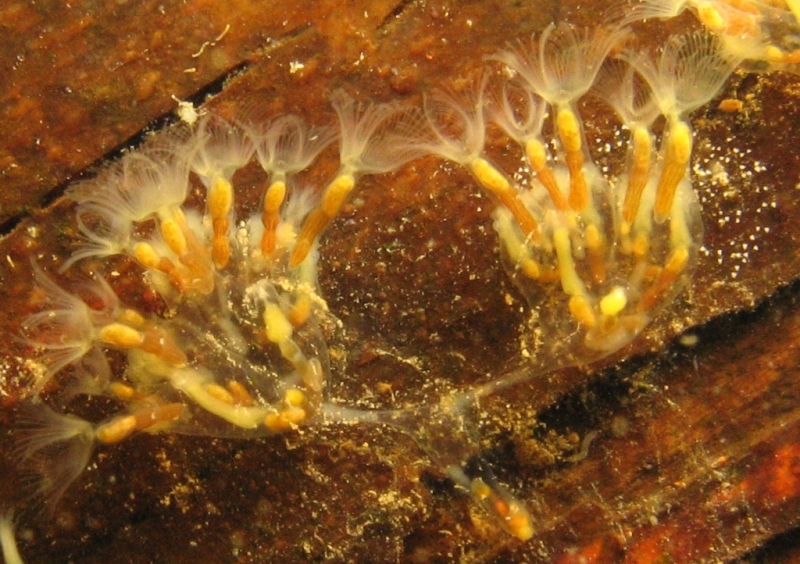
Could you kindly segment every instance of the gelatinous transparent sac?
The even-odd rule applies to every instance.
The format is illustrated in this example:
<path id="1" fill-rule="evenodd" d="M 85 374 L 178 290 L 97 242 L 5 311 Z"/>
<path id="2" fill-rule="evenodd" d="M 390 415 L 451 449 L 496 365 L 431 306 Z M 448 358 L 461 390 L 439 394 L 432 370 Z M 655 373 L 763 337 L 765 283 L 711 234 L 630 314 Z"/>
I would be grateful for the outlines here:
<path id="1" fill-rule="evenodd" d="M 706 42 L 685 40 L 668 49 L 661 58 L 676 62 L 657 76 L 678 70 L 687 79 L 652 81 L 644 63 L 633 65 L 642 76 L 637 87 L 650 89 L 648 100 L 622 117 L 635 131 L 631 139 L 627 169 L 621 177 L 605 175 L 594 162 L 576 103 L 592 86 L 608 53 L 629 37 L 625 28 L 609 27 L 583 33 L 566 24 L 550 27 L 530 44 L 491 57 L 504 65 L 504 74 L 512 79 L 483 80 L 486 86 L 467 96 L 466 102 L 446 93 L 434 92 L 425 100 L 429 131 L 416 133 L 417 141 L 427 151 L 465 166 L 497 204 L 493 215 L 506 267 L 531 306 L 532 366 L 540 370 L 588 362 L 620 348 L 636 337 L 660 308 L 669 303 L 685 281 L 695 263 L 702 234 L 698 202 L 687 173 L 692 149 L 692 131 L 683 117 L 698 105 L 690 90 L 691 79 L 710 85 L 703 96 L 713 96 L 733 67 L 718 56 L 721 81 L 701 81 L 714 54 Z M 500 168 L 484 148 L 487 116 L 522 148 L 529 177 L 525 178 Z M 660 110 L 667 118 L 667 131 L 659 151 L 650 127 Z M 486 391 L 511 383 L 502 379 L 487 386 Z"/>
<path id="2" fill-rule="evenodd" d="M 146 148 L 129 154 L 94 178 L 71 189 L 69 194 L 78 204 L 79 228 L 86 242 L 72 260 L 126 253 L 143 267 L 147 281 L 164 299 L 171 312 L 165 317 L 127 307 L 114 297 L 112 306 L 96 311 L 58 287 L 42 270 L 36 269 L 38 282 L 56 308 L 34 315 L 25 324 L 27 338 L 43 349 L 47 378 L 67 364 L 83 365 L 86 352 L 115 348 L 126 353 L 125 373 L 112 375 L 101 391 L 126 403 L 127 412 L 136 418 L 142 413 L 171 422 L 171 429 L 213 435 L 244 435 L 283 430 L 313 417 L 321 402 L 328 371 L 327 349 L 317 324 L 325 307 L 316 290 L 316 241 L 294 269 L 287 266 L 301 223 L 316 202 L 312 190 L 291 188 L 275 222 L 273 216 L 265 227 L 263 213 L 237 219 L 234 204 L 234 174 L 250 162 L 257 148 L 252 137 L 240 127 L 214 116 L 205 116 L 193 130 L 177 129 Z M 194 186 L 206 187 L 205 209 L 193 203 L 189 193 Z M 54 343 L 45 321 L 56 319 L 63 343 Z M 147 428 L 157 421 L 130 423 L 120 435 Z M 262 241 L 266 229 L 272 230 L 272 248 L 265 254 Z M 329 134 L 313 147 L 312 158 L 334 138 Z M 299 168 L 287 164 L 282 181 L 287 182 Z M 101 282 L 104 295 L 112 292 Z"/>
<path id="3" fill-rule="evenodd" d="M 292 175 L 307 167 L 334 138 L 328 131 L 309 130 L 299 118 L 285 117 L 260 128 L 244 128 L 209 114 L 191 131 L 179 130 L 160 138 L 155 145 L 129 154 L 94 179 L 69 190 L 78 205 L 79 228 L 87 244 L 77 251 L 73 260 L 127 253 L 144 268 L 148 281 L 166 301 L 172 312 L 164 318 L 115 304 L 100 315 L 77 298 L 71 298 L 37 268 L 37 278 L 59 308 L 38 314 L 27 322 L 31 340 L 50 353 L 43 358 L 48 378 L 68 363 L 81 364 L 83 355 L 96 348 L 120 349 L 128 354 L 124 377 L 111 379 L 105 391 L 128 403 L 128 411 L 135 415 L 143 404 L 150 413 L 152 406 L 175 403 L 183 407 L 169 412 L 174 430 L 215 435 L 263 434 L 303 423 L 318 411 L 328 373 L 327 349 L 318 325 L 326 306 L 319 296 L 316 279 L 317 237 L 324 225 L 302 238 L 301 226 L 319 203 L 327 214 L 330 187 L 317 196 L 313 190 L 291 187 Z M 344 176 L 352 188 L 355 175 L 388 170 L 403 163 L 374 163 L 372 135 L 388 117 L 399 115 L 398 106 L 374 106 L 354 115 L 354 101 L 340 94 L 335 105 L 352 132 L 342 139 L 342 169 L 333 182 L 336 186 Z M 256 155 L 271 180 L 267 185 L 261 211 L 248 218 L 235 217 L 234 174 Z M 41 318 L 56 317 L 70 347 L 66 354 L 54 355 L 56 344 L 48 342 Z M 206 188 L 205 210 L 189 203 L 190 188 L 198 184 Z M 66 316 L 67 306 L 80 313 Z M 303 252 L 294 252 L 300 239 Z"/>
<path id="4" fill-rule="evenodd" d="M 92 179 L 72 187 L 67 194 L 77 203 L 78 227 L 83 241 L 62 270 L 88 258 L 101 272 L 74 295 L 34 263 L 35 283 L 44 294 L 45 309 L 22 322 L 23 339 L 40 350 L 41 367 L 29 391 L 35 402 L 53 377 L 72 384 L 47 402 L 58 405 L 79 394 L 103 394 L 121 402 L 120 414 L 100 422 L 87 422 L 38 402 L 22 420 L 21 459 L 53 458 L 50 467 L 70 470 L 44 477 L 36 495 L 57 497 L 82 470 L 95 443 L 115 443 L 138 431 L 170 431 L 215 436 L 260 436 L 319 420 L 329 374 L 328 351 L 321 326 L 332 321 L 317 286 L 318 237 L 361 176 L 395 169 L 415 154 L 412 150 L 391 151 L 393 124 L 416 115 L 400 104 L 359 104 L 341 92 L 333 100 L 340 119 L 340 170 L 321 192 L 298 184 L 295 177 L 338 137 L 331 130 L 308 127 L 295 115 L 243 126 L 208 113 L 191 128 L 175 127 L 141 149 L 127 154 Z M 166 307 L 166 313 L 127 305 L 102 278 L 102 261 L 113 255 L 126 255 L 140 265 L 146 285 L 157 292 Z M 261 164 L 264 192 L 254 214 L 236 206 L 237 171 L 249 166 L 256 175 Z"/>
<path id="5" fill-rule="evenodd" d="M 605 80 L 607 97 L 631 133 L 626 168 L 622 174 L 611 176 L 602 173 L 593 161 L 575 102 L 587 89 L 572 86 L 581 83 L 572 73 L 590 72 L 593 79 L 610 48 L 606 38 L 620 36 L 619 32 L 596 32 L 594 36 L 582 38 L 562 25 L 543 34 L 531 52 L 504 52 L 497 56 L 515 78 L 499 90 L 491 115 L 511 139 L 521 145 L 530 171 L 529 186 L 517 192 L 538 223 L 538 231 L 527 235 L 509 210 L 499 205 L 493 216 L 508 270 L 532 306 L 540 346 L 534 355 L 560 359 L 563 363 L 584 362 L 617 349 L 637 336 L 658 310 L 669 303 L 687 279 L 696 262 L 702 235 L 699 204 L 689 174 L 693 134 L 685 115 L 713 97 L 736 64 L 721 56 L 713 39 L 693 35 L 671 39 L 656 63 L 644 55 L 628 58 L 633 68 L 614 80 Z M 657 149 L 651 125 L 660 112 L 666 120 L 666 130 Z M 583 58 L 583 64 L 564 64 L 564 53 Z M 600 47 L 576 47 L 573 42 L 587 42 Z M 552 144 L 543 131 L 554 131 Z"/>

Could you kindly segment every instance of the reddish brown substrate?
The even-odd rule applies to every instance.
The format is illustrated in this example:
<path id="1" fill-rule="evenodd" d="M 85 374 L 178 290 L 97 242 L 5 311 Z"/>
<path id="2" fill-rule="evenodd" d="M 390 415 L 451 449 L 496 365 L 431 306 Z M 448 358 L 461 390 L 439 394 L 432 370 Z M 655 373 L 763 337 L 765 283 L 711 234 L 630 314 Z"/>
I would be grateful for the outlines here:
<path id="1" fill-rule="evenodd" d="M 248 442 L 172 436 L 141 436 L 97 453 L 92 467 L 66 494 L 55 520 L 25 518 L 20 545 L 27 562 L 271 562 L 276 561 L 687 562 L 731 560 L 800 524 L 800 427 L 798 286 L 777 290 L 798 277 L 800 226 L 800 158 L 795 143 L 800 114 L 796 77 L 777 73 L 734 76 L 724 96 L 745 102 L 740 113 L 720 112 L 714 103 L 695 114 L 696 152 L 697 187 L 703 199 L 706 241 L 693 288 L 630 349 L 616 355 L 617 365 L 549 373 L 487 402 L 481 415 L 486 451 L 511 489 L 527 502 L 539 524 L 534 539 L 525 545 L 504 536 L 442 477 L 427 470 L 425 458 L 410 439 L 384 428 L 310 429 L 296 435 Z M 363 99 L 407 99 L 411 104 L 432 87 L 466 88 L 485 64 L 482 57 L 558 18 L 594 26 L 603 8 L 485 2 L 390 3 L 294 2 L 291 11 L 270 2 L 239 3 L 224 10 L 193 2 L 158 13 L 158 3 L 118 4 L 89 13 L 85 6 L 37 12 L 23 3 L 10 4 L 0 16 L 7 40 L 0 49 L 0 221 L 33 211 L 0 245 L 0 330 L 5 336 L 0 354 L 0 452 L 10 452 L 13 412 L 30 350 L 15 340 L 20 318 L 36 306 L 28 257 L 52 271 L 69 253 L 76 231 L 70 203 L 38 209 L 41 199 L 176 105 L 169 97 L 187 98 L 231 70 L 249 64 L 209 105 L 230 116 L 255 103 L 274 114 L 293 111 L 318 124 L 333 121 L 326 94 L 341 86 Z M 347 329 L 333 396 L 368 406 L 416 402 L 451 384 L 466 385 L 520 363 L 516 331 L 524 319 L 522 299 L 502 270 L 489 217 L 491 203 L 473 186 L 467 174 L 430 158 L 413 163 L 394 175 L 367 180 L 324 238 L 320 278 L 324 296 Z M 591 141 L 619 143 L 616 121 L 592 99 L 583 108 Z M 159 303 L 138 284 L 138 272 L 119 260 L 114 283 L 127 300 L 158 310 Z M 689 16 L 670 23 L 638 27 L 647 46 L 695 24 Z M 2 458 L 0 501 L 16 500 L 13 464 Z M 700 341 L 693 349 L 669 342 L 676 334 L 692 326 Z M 599 431 L 582 461 L 567 462 L 586 433 Z M 749 313 L 714 317 L 753 306 L 771 295 L 769 303 Z M 229 25 L 231 31 L 197 57 L 191 57 Z M 109 407 L 95 403 L 89 408 L 96 417 Z M 617 171 L 623 150 L 609 163 Z"/>

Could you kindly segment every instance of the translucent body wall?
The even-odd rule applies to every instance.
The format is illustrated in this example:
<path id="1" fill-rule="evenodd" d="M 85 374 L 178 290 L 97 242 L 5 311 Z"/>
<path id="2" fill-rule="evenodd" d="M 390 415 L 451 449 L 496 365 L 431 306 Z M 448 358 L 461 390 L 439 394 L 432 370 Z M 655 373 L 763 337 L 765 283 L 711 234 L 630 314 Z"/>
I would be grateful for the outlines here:
<path id="1" fill-rule="evenodd" d="M 639 49 L 629 27 L 637 18 L 668 15 L 661 6 L 644 4 L 632 16 L 587 29 L 561 22 L 495 51 L 457 88 L 425 90 L 421 100 L 375 102 L 343 88 L 330 93 L 330 119 L 311 124 L 301 115 L 269 112 L 262 104 L 244 104 L 225 117 L 210 110 L 193 114 L 66 190 L 75 207 L 70 256 L 42 265 L 41 257 L 31 257 L 36 311 L 20 319 L 16 337 L 31 354 L 15 435 L 17 468 L 30 488 L 24 504 L 55 515 L 61 497 L 91 462 L 94 448 L 136 440 L 137 433 L 174 433 L 226 438 L 252 438 L 350 425 L 392 429 L 419 445 L 427 466 L 447 477 L 474 500 L 476 510 L 519 541 L 529 540 L 543 525 L 527 502 L 495 476 L 483 453 L 481 412 L 485 403 L 526 386 L 546 385 L 549 374 L 601 360 L 634 342 L 656 316 L 668 313 L 700 261 L 704 230 L 691 159 L 696 143 L 691 114 L 711 102 L 744 58 L 782 67 L 794 64 L 794 51 L 754 23 L 750 31 L 759 50 L 730 49 L 729 28 L 714 24 L 710 6 L 693 6 L 708 29 L 671 36 L 652 52 Z M 389 353 L 416 370 L 395 397 L 396 378 L 374 384 L 384 397 L 373 401 L 360 392 L 347 358 L 356 339 L 325 291 L 326 233 L 368 189 L 374 198 L 392 197 L 393 176 L 433 160 L 462 170 L 473 178 L 461 188 L 491 212 L 486 233 L 520 302 L 513 335 L 500 340 L 516 344 L 516 358 L 468 375 L 438 371 L 433 380 L 413 357 Z M 623 135 L 611 150 L 585 134 L 585 102 L 590 96 L 604 106 Z M 104 416 L 86 413 L 95 401 L 102 401 Z M 617 166 L 607 166 L 608 153 L 616 153 Z M 439 224 L 433 230 L 457 229 L 456 224 Z M 716 17 L 735 19 L 719 8 Z M 587 433 L 582 453 L 595 435 Z"/>

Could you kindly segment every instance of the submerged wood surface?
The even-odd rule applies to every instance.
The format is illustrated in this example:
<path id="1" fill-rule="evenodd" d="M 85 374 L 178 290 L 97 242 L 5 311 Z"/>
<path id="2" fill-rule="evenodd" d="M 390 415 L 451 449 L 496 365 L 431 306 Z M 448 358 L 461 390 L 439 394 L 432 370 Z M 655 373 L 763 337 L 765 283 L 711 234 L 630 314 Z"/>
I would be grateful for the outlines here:
<path id="1" fill-rule="evenodd" d="M 745 104 L 737 114 L 718 111 L 714 102 L 696 113 L 695 183 L 704 205 L 705 248 L 693 287 L 634 344 L 601 365 L 550 373 L 488 400 L 480 413 L 486 451 L 504 482 L 528 504 L 538 524 L 535 538 L 524 545 L 504 535 L 443 477 L 427 469 L 425 457 L 407 437 L 386 428 L 330 427 L 256 441 L 146 435 L 96 452 L 91 467 L 67 493 L 54 519 L 25 518 L 20 526 L 20 547 L 28 562 L 268 562 L 272 561 L 673 562 L 730 561 L 760 547 L 773 560 L 800 523 L 800 393 L 798 386 L 800 315 L 797 244 L 800 233 L 800 160 L 795 141 L 800 109 L 795 75 L 734 75 L 722 97 L 737 98 Z M 0 243 L 0 300 L 3 304 L 0 386 L 0 501 L 16 501 L 12 423 L 29 350 L 14 338 L 21 318 L 32 308 L 30 256 L 49 268 L 68 255 L 75 230 L 72 205 L 57 199 L 62 183 L 131 141 L 149 123 L 158 129 L 179 100 L 222 90 L 207 106 L 229 116 L 254 103 L 270 114 L 297 112 L 316 124 L 332 120 L 327 94 L 341 86 L 363 99 L 418 99 L 434 86 L 462 89 L 481 71 L 484 56 L 557 20 L 593 26 L 606 6 L 579 10 L 577 4 L 361 2 L 294 2 L 292 9 L 250 1 L 223 9 L 195 1 L 175 7 L 152 2 L 41 8 L 11 2 L 0 15 L 6 34 L 0 50 L 0 219 L 12 230 Z M 427 158 L 389 176 L 370 179 L 324 237 L 320 282 L 331 309 L 348 329 L 347 369 L 332 394 L 368 406 L 412 402 L 446 376 L 469 382 L 519 363 L 515 328 L 524 322 L 523 301 L 501 268 L 489 219 L 490 205 L 465 173 Z M 591 99 L 582 108 L 594 149 L 623 138 L 610 112 Z M 686 15 L 669 23 L 636 27 L 647 46 L 696 24 Z M 147 300 L 131 280 L 131 300 Z M 784 533 L 782 545 L 768 545 L 771 538 Z M 109 407 L 94 404 L 95 416 Z"/>

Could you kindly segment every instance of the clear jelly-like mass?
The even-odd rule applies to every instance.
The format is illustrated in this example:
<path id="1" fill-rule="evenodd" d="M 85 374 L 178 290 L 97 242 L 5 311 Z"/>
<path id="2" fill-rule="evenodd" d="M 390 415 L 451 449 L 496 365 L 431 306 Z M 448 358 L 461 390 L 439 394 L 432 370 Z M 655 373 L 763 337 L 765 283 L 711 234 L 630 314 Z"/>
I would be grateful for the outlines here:
<path id="1" fill-rule="evenodd" d="M 536 524 L 524 505 L 500 484 L 483 461 L 468 415 L 480 398 L 546 371 L 596 360 L 631 342 L 685 285 L 697 261 L 703 231 L 689 167 L 694 142 L 689 114 L 713 98 L 742 58 L 713 34 L 695 33 L 670 38 L 659 53 L 646 55 L 631 48 L 630 31 L 620 23 L 583 31 L 563 22 L 490 57 L 481 81 L 470 93 L 428 92 L 421 108 L 398 102 L 374 104 L 338 90 L 330 97 L 339 127 L 312 126 L 296 115 L 264 116 L 250 109 L 233 122 L 205 114 L 195 124 L 175 126 L 67 192 L 76 205 L 81 242 L 62 268 L 123 254 L 140 266 L 145 283 L 163 299 L 164 311 L 143 311 L 123 302 L 105 281 L 101 269 L 81 287 L 65 288 L 34 262 L 33 269 L 47 307 L 21 322 L 21 337 L 37 351 L 39 363 L 20 422 L 20 463 L 41 475 L 33 494 L 51 506 L 87 465 L 94 445 L 117 443 L 138 432 L 176 432 L 222 437 L 254 437 L 309 425 L 341 422 L 392 425 L 412 436 L 432 459 L 517 538 L 530 539 Z M 365 175 L 383 174 L 430 155 L 464 166 L 494 203 L 493 224 L 505 269 L 529 303 L 532 333 L 531 370 L 496 375 L 485 383 L 416 405 L 375 412 L 328 398 L 332 378 L 327 327 L 336 323 L 316 280 L 320 238 Z M 628 134 L 626 170 L 612 174 L 595 164 L 592 145 L 584 133 L 579 100 L 597 94 L 611 106 Z M 63 409 L 69 399 L 96 394 L 111 397 L 119 404 L 119 413 L 103 421 L 85 421 Z M 254 163 L 262 168 L 258 211 L 247 214 L 238 205 L 237 171 Z M 297 179 L 337 144 L 340 166 L 323 186 L 308 186 Z M 517 170 L 503 170 L 486 146 L 487 131 L 494 127 L 520 156 Z M 45 392 L 53 378 L 64 379 L 56 395 Z M 667 13 L 651 1 L 645 17 Z"/>

